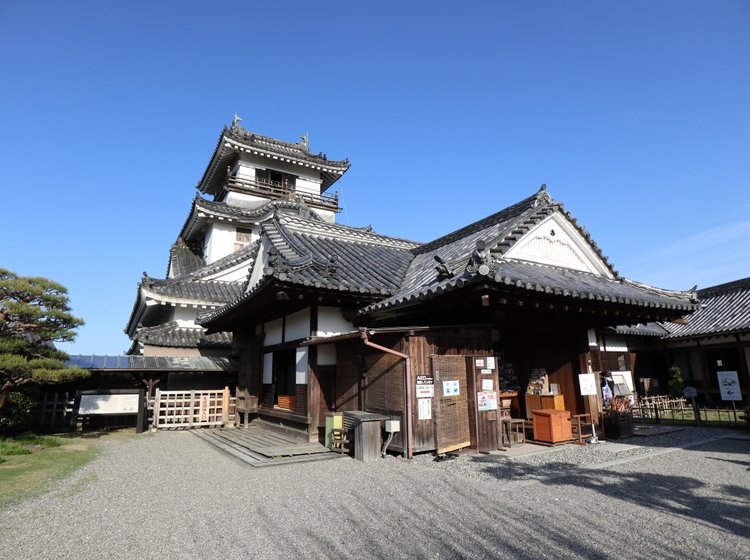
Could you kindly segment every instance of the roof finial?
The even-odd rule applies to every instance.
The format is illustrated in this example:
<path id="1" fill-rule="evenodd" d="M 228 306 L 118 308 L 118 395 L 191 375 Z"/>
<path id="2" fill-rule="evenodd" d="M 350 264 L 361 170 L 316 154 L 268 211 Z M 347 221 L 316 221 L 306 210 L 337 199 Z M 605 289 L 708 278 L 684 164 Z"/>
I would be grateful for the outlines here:
<path id="1" fill-rule="evenodd" d="M 236 128 L 239 126 L 239 122 L 245 120 L 241 117 L 235 112 L 233 116 L 232 128 Z"/>
<path id="2" fill-rule="evenodd" d="M 540 188 L 540 192 L 542 192 L 546 191 L 547 187 L 546 184 L 543 183 Z"/>
<path id="3" fill-rule="evenodd" d="M 303 148 L 305 151 L 309 151 L 309 142 L 308 133 L 303 134 L 298 137 L 303 141 L 301 143 Z"/>

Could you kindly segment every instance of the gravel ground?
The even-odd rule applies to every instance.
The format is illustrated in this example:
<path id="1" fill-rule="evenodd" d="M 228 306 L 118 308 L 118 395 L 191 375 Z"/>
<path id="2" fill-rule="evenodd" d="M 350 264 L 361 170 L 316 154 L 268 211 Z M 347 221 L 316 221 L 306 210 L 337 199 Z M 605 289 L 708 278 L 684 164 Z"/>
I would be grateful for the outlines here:
<path id="1" fill-rule="evenodd" d="M 670 434 L 624 441 L 631 446 L 608 444 L 552 448 L 541 454 L 509 459 L 500 455 L 465 455 L 440 463 L 422 455 L 410 462 L 394 457 L 366 464 L 346 459 L 254 469 L 222 453 L 188 432 L 163 432 L 104 442 L 101 456 L 47 493 L 0 513 L 0 558 L 26 559 L 177 558 L 443 558 L 699 558 L 750 559 L 750 440 L 735 432 L 688 428 Z"/>

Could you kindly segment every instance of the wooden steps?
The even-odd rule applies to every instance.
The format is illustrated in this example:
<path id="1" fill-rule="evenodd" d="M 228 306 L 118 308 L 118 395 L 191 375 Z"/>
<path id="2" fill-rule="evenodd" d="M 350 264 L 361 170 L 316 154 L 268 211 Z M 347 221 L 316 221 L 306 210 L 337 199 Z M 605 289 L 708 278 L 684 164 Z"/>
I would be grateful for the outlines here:
<path id="1" fill-rule="evenodd" d="M 244 429 L 230 429 L 224 428 L 195 430 L 191 433 L 230 455 L 254 467 L 262 467 L 293 463 L 334 459 L 338 458 L 342 455 L 332 453 L 320 443 L 310 443 L 281 434 L 274 430 L 270 430 L 263 427 L 251 425 Z"/>

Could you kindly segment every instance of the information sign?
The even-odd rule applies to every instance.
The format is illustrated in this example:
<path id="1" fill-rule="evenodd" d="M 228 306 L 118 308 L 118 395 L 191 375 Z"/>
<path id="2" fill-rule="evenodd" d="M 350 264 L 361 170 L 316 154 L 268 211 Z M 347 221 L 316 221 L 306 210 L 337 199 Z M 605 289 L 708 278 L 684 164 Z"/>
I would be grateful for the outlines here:
<path id="1" fill-rule="evenodd" d="M 733 401 L 738 401 L 742 400 L 737 371 L 718 371 L 717 374 L 721 397 L 722 400 Z"/>

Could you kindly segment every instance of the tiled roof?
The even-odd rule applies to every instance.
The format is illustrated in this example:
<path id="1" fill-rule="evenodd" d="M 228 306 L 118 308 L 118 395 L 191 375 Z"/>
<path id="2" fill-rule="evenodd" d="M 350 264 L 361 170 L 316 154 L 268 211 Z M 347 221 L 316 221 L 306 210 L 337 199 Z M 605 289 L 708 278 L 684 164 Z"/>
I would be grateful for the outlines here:
<path id="1" fill-rule="evenodd" d="M 76 366 L 84 369 L 95 370 L 124 370 L 128 371 L 139 370 L 217 371 L 236 371 L 236 365 L 227 357 L 181 356 L 150 356 L 128 355 L 71 355 L 65 365 Z"/>
<path id="2" fill-rule="evenodd" d="M 250 243 L 238 250 L 231 253 L 196 271 L 189 275 L 190 279 L 197 280 L 232 268 L 242 263 L 247 263 L 248 270 L 251 267 L 259 248 L 259 239 L 256 242 Z"/>
<path id="3" fill-rule="evenodd" d="M 693 308 L 688 294 L 661 290 L 634 283 L 621 278 L 587 233 L 563 207 L 561 203 L 553 200 L 543 186 L 537 193 L 503 210 L 413 250 L 415 257 L 410 265 L 400 290 L 390 297 L 360 310 L 358 315 L 366 315 L 373 312 L 429 299 L 435 295 L 459 288 L 482 277 L 494 279 L 498 283 L 534 291 L 541 291 L 578 299 L 592 299 L 601 301 L 687 311 Z M 561 212 L 580 233 L 606 266 L 613 279 L 573 270 L 509 260 L 504 256 L 527 232 L 555 212 Z"/>
<path id="4" fill-rule="evenodd" d="M 170 260 L 167 272 L 168 277 L 174 278 L 186 275 L 196 271 L 205 266 L 206 264 L 201 252 L 201 248 L 194 243 L 188 244 L 180 236 L 170 249 Z"/>
<path id="5" fill-rule="evenodd" d="M 164 347 L 199 348 L 226 348 L 231 347 L 232 339 L 232 334 L 223 332 L 208 334 L 202 327 L 181 327 L 174 320 L 160 325 L 149 327 L 138 327 L 134 339 L 145 345 Z"/>
<path id="6" fill-rule="evenodd" d="M 621 325 L 614 327 L 610 327 L 604 330 L 618 334 L 627 335 L 662 337 L 668 334 L 668 330 L 661 325 L 663 324 L 651 322 L 652 323 L 629 325 Z"/>
<path id="7" fill-rule="evenodd" d="M 263 224 L 263 234 L 273 247 L 268 256 L 268 260 L 263 279 L 240 299 L 216 311 L 203 312 L 199 317 L 201 324 L 213 320 L 226 314 L 250 299 L 264 286 L 274 279 L 287 284 L 379 297 L 387 297 L 399 287 L 409 263 L 414 258 L 410 250 L 419 245 L 411 241 L 374 234 L 369 228 L 356 228 L 308 220 L 299 216 L 285 215 Z"/>
<path id="8" fill-rule="evenodd" d="M 182 278 L 161 280 L 151 278 L 144 274 L 141 283 L 141 287 L 147 295 L 157 299 L 162 299 L 166 301 L 178 301 L 199 304 L 223 304 L 234 300 L 241 294 L 241 287 L 236 282 L 202 281 Z"/>
<path id="9" fill-rule="evenodd" d="M 426 300 L 436 295 L 457 289 L 478 280 L 490 278 L 498 284 L 531 292 L 551 294 L 577 300 L 602 302 L 631 305 L 644 308 L 666 309 L 672 311 L 689 311 L 695 308 L 695 303 L 689 294 L 668 291 L 639 284 L 626 280 L 613 280 L 586 272 L 516 261 L 499 261 L 496 271 L 488 270 L 485 275 L 478 271 L 449 278 L 426 286 L 416 286 L 409 290 L 403 290 L 391 297 L 362 309 L 357 314 L 364 315 L 377 311 Z"/>
<path id="10" fill-rule="evenodd" d="M 697 293 L 701 303 L 701 308 L 688 316 L 686 325 L 667 323 L 663 325 L 669 332 L 667 338 L 684 338 L 696 336 L 746 332 L 750 332 L 750 277 L 740 280 L 699 290 Z"/>
<path id="11" fill-rule="evenodd" d="M 228 164 L 236 159 L 238 152 L 244 152 L 300 166 L 302 168 L 311 168 L 319 171 L 322 181 L 323 191 L 331 186 L 350 166 L 348 160 L 329 160 L 324 153 L 314 154 L 310 153 L 306 145 L 302 143 L 291 143 L 278 140 L 247 131 L 242 126 L 234 125 L 230 128 L 224 128 L 218 142 L 215 150 L 203 176 L 197 185 L 201 192 L 216 195 L 220 189 L 220 181 L 226 176 L 225 171 Z"/>
<path id="12" fill-rule="evenodd" d="M 295 213 L 313 220 L 323 220 L 303 202 L 296 200 L 282 200 L 262 201 L 240 205 L 206 200 L 197 194 L 193 200 L 190 212 L 181 230 L 180 236 L 191 239 L 196 231 L 200 231 L 206 221 L 224 221 L 243 226 L 251 226 L 271 217 L 276 212 L 282 213 L 287 212 Z"/>

